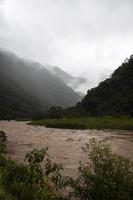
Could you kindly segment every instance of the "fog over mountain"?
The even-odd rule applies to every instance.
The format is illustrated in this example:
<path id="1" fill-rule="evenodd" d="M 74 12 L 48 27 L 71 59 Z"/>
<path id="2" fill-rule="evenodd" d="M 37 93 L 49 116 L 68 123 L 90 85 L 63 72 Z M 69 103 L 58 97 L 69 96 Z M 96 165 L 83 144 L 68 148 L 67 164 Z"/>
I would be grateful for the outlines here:
<path id="1" fill-rule="evenodd" d="M 65 84 L 61 79 L 54 75 L 50 72 L 43 66 L 39 63 L 28 60 L 24 60 L 13 54 L 4 50 L 0 50 L 0 116 L 6 114 L 6 115 L 21 116 L 25 115 L 30 116 L 35 112 L 44 112 L 52 106 L 58 106 L 67 107 L 75 105 L 80 99 L 80 96 L 72 89 Z"/>
<path id="2" fill-rule="evenodd" d="M 47 63 L 53 66 L 59 66 L 62 70 L 75 77 L 76 76 L 86 78 L 89 82 L 88 87 L 90 88 L 96 85 L 105 73 L 107 77 L 117 66 L 119 66 L 128 55 L 132 54 L 133 46 L 133 25 L 132 27 L 133 19 L 133 14 L 132 10 L 133 6 L 133 1 L 131 0 L 73 0 L 72 1 L 68 0 L 23 0 L 0 0 L 0 46 L 18 54 L 19 56 L 33 60 L 42 63 Z"/>
<path id="3" fill-rule="evenodd" d="M 81 90 L 81 87 L 88 87 L 88 83 L 87 79 L 86 79 L 82 77 L 75 77 L 67 73 L 60 68 L 55 66 L 55 67 L 47 65 L 46 64 L 47 69 L 53 74 L 59 78 L 64 82 L 65 82 L 65 84 L 72 88 L 79 93 L 81 93 L 79 92 L 84 90 Z"/>

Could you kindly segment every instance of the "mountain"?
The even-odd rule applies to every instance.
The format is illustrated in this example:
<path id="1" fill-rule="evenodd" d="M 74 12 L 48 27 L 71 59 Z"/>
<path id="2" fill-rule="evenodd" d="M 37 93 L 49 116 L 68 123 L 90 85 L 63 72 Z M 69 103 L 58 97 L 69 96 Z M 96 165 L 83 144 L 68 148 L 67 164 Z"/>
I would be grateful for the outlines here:
<path id="1" fill-rule="evenodd" d="M 88 91 L 87 95 L 84 97 L 81 103 L 84 107 L 90 114 L 97 115 L 125 115 L 129 115 L 133 116 L 133 56 L 130 56 L 130 58 L 125 60 L 125 61 L 119 68 L 115 70 L 111 77 L 100 83 L 99 86 Z"/>
<path id="2" fill-rule="evenodd" d="M 17 86 L 17 84 L 12 81 L 7 79 L 1 72 L 0 74 L 0 119 L 12 119 L 21 117 L 22 118 L 29 118 L 33 116 L 37 113 L 37 114 L 41 112 L 41 111 L 39 108 L 39 102 L 33 96 L 28 93 L 25 92 L 21 87 Z"/>
<path id="3" fill-rule="evenodd" d="M 48 70 L 50 70 L 52 74 L 53 74 L 55 75 L 68 85 L 70 87 L 74 89 L 72 90 L 78 91 L 78 89 L 81 85 L 86 84 L 87 80 L 85 78 L 81 77 L 76 77 L 72 76 L 64 71 L 58 67 L 56 67 L 48 66 Z M 81 95 L 81 92 L 79 93 L 81 96 L 84 96 L 83 94 Z"/>
<path id="4" fill-rule="evenodd" d="M 22 59 L 11 53 L 7 51 L 0 50 L 0 111 L 1 117 L 5 113 L 10 115 L 14 112 L 13 117 L 16 113 L 18 117 L 19 115 L 26 116 L 32 115 L 33 112 L 39 111 L 43 112 L 52 106 L 57 106 L 68 107 L 73 105 L 78 102 L 80 98 L 78 94 L 74 90 L 69 87 L 60 79 L 56 76 L 50 73 L 48 70 L 38 63 L 27 60 Z"/>

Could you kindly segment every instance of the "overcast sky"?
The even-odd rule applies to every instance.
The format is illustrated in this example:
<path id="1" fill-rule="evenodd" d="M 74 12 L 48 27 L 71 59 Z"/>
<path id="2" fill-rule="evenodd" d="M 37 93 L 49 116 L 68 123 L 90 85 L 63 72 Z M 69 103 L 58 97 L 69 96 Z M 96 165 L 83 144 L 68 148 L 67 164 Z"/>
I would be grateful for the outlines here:
<path id="1" fill-rule="evenodd" d="M 104 77 L 109 74 L 123 62 L 125 58 L 129 57 L 133 52 L 133 0 L 0 0 L 0 46 L 5 48 L 11 50 L 21 56 L 24 57 L 36 60 L 42 63 L 47 63 L 51 65 L 58 66 L 61 68 L 74 75 L 81 75 L 87 77 L 93 86 Z"/>

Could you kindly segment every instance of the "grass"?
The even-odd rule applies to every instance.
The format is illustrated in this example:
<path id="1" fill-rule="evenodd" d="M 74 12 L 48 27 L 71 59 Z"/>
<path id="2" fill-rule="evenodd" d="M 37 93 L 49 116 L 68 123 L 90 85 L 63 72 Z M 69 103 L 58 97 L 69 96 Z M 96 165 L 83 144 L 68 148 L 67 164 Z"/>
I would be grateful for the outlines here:
<path id="1" fill-rule="evenodd" d="M 53 119 L 48 119 L 33 121 L 28 124 L 32 125 L 36 125 L 49 127 L 54 128 L 74 129 L 108 129 L 125 130 L 133 130 L 133 118 L 129 117 L 119 117 L 106 116 L 102 117 L 91 117 L 71 118 Z"/>
<path id="2" fill-rule="evenodd" d="M 3 186 L 0 186 L 0 200 L 16 200 L 16 198 L 14 197 L 5 190 Z"/>

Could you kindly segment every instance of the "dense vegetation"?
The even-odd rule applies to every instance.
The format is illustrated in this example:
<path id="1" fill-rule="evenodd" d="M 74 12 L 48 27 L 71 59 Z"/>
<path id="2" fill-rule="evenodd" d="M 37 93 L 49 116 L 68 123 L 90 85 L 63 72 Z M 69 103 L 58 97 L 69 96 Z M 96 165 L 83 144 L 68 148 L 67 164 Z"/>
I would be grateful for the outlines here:
<path id="1" fill-rule="evenodd" d="M 79 174 L 77 178 L 67 177 L 63 177 L 61 174 L 62 166 L 51 161 L 46 149 L 36 150 L 35 149 L 26 155 L 25 159 L 26 163 L 22 164 L 17 163 L 9 159 L 6 155 L 6 143 L 5 145 L 6 136 L 4 132 L 1 132 L 0 143 L 0 199 L 5 200 L 70 200 L 74 199 L 81 200 L 113 200 L 111 199 L 120 200 L 131 200 L 133 196 L 133 163 L 124 157 L 118 156 L 112 153 L 108 146 L 104 145 L 100 142 L 93 139 L 83 148 L 88 157 L 88 164 L 80 163 L 79 170 Z M 43 160 L 43 166 L 41 164 Z"/>
<path id="2" fill-rule="evenodd" d="M 90 143 L 86 145 L 83 149 L 86 153 L 88 157 L 89 163 L 85 165 L 81 163 L 79 167 L 79 175 L 77 179 L 73 180 L 71 185 L 72 185 L 74 197 L 78 198 L 81 200 L 131 200 L 133 197 L 133 163 L 132 163 L 127 159 L 123 157 L 113 154 L 111 152 L 108 146 L 104 145 L 100 142 L 96 142 L 96 140 L 92 139 Z"/>
<path id="3" fill-rule="evenodd" d="M 59 105 L 65 108 L 74 105 L 79 99 L 79 95 L 73 90 L 69 87 L 61 80 L 39 64 L 34 62 L 21 59 L 17 57 L 17 56 L 6 51 L 0 51 L 0 118 L 12 118 L 17 117 L 26 118 L 33 117 L 35 112 L 36 116 L 39 112 L 43 113 L 49 108 L 54 105 L 57 106 Z"/>
<path id="4" fill-rule="evenodd" d="M 126 130 L 133 130 L 133 118 L 129 117 L 115 117 L 111 116 L 95 117 L 89 117 L 85 116 L 85 117 L 70 117 L 58 119 L 44 119 L 32 121 L 30 124 L 35 125 L 43 126 L 45 125 L 47 127 L 57 128 L 74 129 L 116 129 L 121 130 L 119 129 Z"/>
<path id="5" fill-rule="evenodd" d="M 85 97 L 82 101 L 81 103 L 84 107 L 87 112 L 91 115 L 128 115 L 133 116 L 133 56 L 131 56 L 130 59 L 126 60 L 119 68 L 115 70 L 111 77 L 100 83 L 99 86 L 88 91 L 87 95 Z"/>

